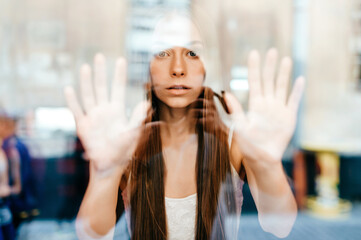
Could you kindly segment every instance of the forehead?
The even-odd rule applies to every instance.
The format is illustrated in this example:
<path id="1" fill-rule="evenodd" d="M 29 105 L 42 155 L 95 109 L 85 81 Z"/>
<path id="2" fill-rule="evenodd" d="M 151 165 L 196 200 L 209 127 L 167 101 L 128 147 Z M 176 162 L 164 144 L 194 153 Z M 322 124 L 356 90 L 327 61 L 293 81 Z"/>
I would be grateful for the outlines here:
<path id="1" fill-rule="evenodd" d="M 194 44 L 201 45 L 203 42 L 199 31 L 193 22 L 189 18 L 175 14 L 172 14 L 160 20 L 157 24 L 154 31 L 152 39 L 152 46 L 168 48 L 175 47 L 173 46 L 187 47 Z"/>

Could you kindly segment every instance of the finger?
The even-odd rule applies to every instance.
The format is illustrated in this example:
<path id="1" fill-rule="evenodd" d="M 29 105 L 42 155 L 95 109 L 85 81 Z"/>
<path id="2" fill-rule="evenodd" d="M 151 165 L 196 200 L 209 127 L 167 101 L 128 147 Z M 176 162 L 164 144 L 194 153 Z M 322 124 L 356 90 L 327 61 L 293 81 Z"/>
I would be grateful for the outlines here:
<path id="1" fill-rule="evenodd" d="M 280 67 L 280 69 L 278 75 L 276 86 L 276 98 L 285 103 L 286 101 L 288 90 L 288 85 L 290 77 L 292 66 L 292 61 L 289 57 L 285 57 L 282 61 Z"/>
<path id="2" fill-rule="evenodd" d="M 258 98 L 262 97 L 261 87 L 260 76 L 260 59 L 259 54 L 257 51 L 253 50 L 250 54 L 248 60 L 248 73 L 249 89 L 250 101 L 250 105 L 251 107 Z"/>
<path id="3" fill-rule="evenodd" d="M 145 119 L 147 115 L 148 110 L 151 108 L 151 105 L 149 101 L 143 101 L 139 103 L 138 103 L 134 110 L 130 119 L 129 126 L 132 128 L 136 127 L 142 124 L 142 123 Z"/>
<path id="4" fill-rule="evenodd" d="M 246 119 L 242 106 L 234 95 L 230 93 L 226 92 L 224 95 L 226 104 L 227 104 L 227 107 L 231 115 L 233 120 L 238 120 L 244 122 Z"/>
<path id="5" fill-rule="evenodd" d="M 94 79 L 95 87 L 94 85 L 96 96 L 96 100 L 98 105 L 99 104 L 104 103 L 108 101 L 107 91 L 106 72 L 106 64 L 104 55 L 100 54 L 97 54 L 94 59 Z"/>
<path id="6" fill-rule="evenodd" d="M 112 85 L 111 94 L 111 101 L 115 106 L 119 106 L 120 107 L 122 112 L 124 112 L 125 106 L 125 93 L 126 85 L 127 67 L 126 62 L 124 58 L 118 58 L 116 64 L 114 77 Z"/>
<path id="7" fill-rule="evenodd" d="M 90 109 L 94 107 L 95 103 L 95 99 L 93 87 L 91 79 L 91 68 L 87 65 L 83 65 L 80 70 L 80 92 L 81 90 L 82 101 L 84 106 L 85 112 L 89 112 Z"/>
<path id="8" fill-rule="evenodd" d="M 266 97 L 270 97 L 274 96 L 274 84 L 275 72 L 278 54 L 276 49 L 274 48 L 273 48 L 268 51 L 266 57 L 263 72 L 264 96 Z"/>
<path id="9" fill-rule="evenodd" d="M 287 105 L 296 112 L 298 111 L 298 108 L 301 100 L 305 85 L 305 81 L 304 77 L 300 77 L 296 79 L 295 83 L 288 101 L 288 103 Z"/>
<path id="10" fill-rule="evenodd" d="M 69 108 L 73 114 L 76 121 L 77 121 L 83 116 L 83 112 L 76 97 L 73 87 L 68 86 L 64 88 L 64 93 L 67 104 Z"/>
<path id="11" fill-rule="evenodd" d="M 225 101 L 223 96 L 225 92 L 226 91 L 221 91 L 222 96 L 216 93 L 214 93 L 214 96 L 216 96 L 221 104 L 223 108 L 224 111 L 228 114 L 229 114 L 229 109 L 228 111 L 227 105 Z"/>

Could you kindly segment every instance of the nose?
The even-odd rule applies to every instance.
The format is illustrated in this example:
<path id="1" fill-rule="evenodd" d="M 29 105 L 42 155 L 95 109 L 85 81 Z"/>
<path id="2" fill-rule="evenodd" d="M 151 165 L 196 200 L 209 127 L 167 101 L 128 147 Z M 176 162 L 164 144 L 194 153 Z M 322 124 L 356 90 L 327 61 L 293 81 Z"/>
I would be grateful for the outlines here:
<path id="1" fill-rule="evenodd" d="M 187 75 L 187 68 L 186 63 L 184 57 L 180 54 L 175 54 L 173 57 L 170 68 L 170 73 L 171 77 L 177 77 L 175 78 L 184 77 Z"/>

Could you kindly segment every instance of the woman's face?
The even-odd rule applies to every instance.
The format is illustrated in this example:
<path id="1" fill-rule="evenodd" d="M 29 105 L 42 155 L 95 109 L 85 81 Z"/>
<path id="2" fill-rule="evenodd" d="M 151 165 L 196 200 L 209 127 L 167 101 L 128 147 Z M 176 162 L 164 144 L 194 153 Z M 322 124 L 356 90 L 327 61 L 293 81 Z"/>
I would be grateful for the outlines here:
<path id="1" fill-rule="evenodd" d="M 197 29 L 193 23 L 189 19 L 176 15 L 164 19 L 158 23 L 154 32 L 152 48 L 154 55 L 150 65 L 150 71 L 152 83 L 156 96 L 169 107 L 174 108 L 184 108 L 188 106 L 197 99 L 201 92 L 205 75 L 205 71 L 202 59 L 203 42 Z"/>

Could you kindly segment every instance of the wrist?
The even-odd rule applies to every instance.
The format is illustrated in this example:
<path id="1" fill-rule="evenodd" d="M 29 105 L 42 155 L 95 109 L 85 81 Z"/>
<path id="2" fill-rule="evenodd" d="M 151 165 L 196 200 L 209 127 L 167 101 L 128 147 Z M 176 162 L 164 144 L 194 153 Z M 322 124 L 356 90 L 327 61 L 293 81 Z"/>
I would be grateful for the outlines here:
<path id="1" fill-rule="evenodd" d="M 284 171 L 283 166 L 281 161 L 273 162 L 262 161 L 262 158 L 257 161 L 248 161 L 245 158 L 247 168 L 251 171 L 253 176 L 255 177 L 255 181 L 257 182 L 257 186 L 265 193 L 267 193 L 273 196 L 281 196 L 290 190 L 289 183 L 288 183 L 286 174 Z"/>
<path id="2" fill-rule="evenodd" d="M 282 159 L 281 157 L 277 158 L 274 157 L 262 152 L 257 152 L 250 155 L 244 155 L 244 157 L 246 161 L 248 166 L 254 171 L 261 172 L 278 171 L 283 169 L 282 163 Z"/>
<path id="3" fill-rule="evenodd" d="M 245 163 L 252 173 L 259 178 L 267 179 L 272 180 L 283 180 L 285 177 L 284 169 L 283 168 L 282 161 L 280 160 L 269 159 L 265 157 L 261 157 L 258 159 L 251 159 L 246 157 L 245 159 Z"/>
<path id="4" fill-rule="evenodd" d="M 96 182 L 101 182 L 105 183 L 110 182 L 110 183 L 114 182 L 118 182 L 116 183 L 119 184 L 121 178 L 126 168 L 122 166 L 118 165 L 104 170 L 100 170 L 96 169 L 92 163 L 90 163 L 90 178 L 89 182 L 91 183 Z"/>

